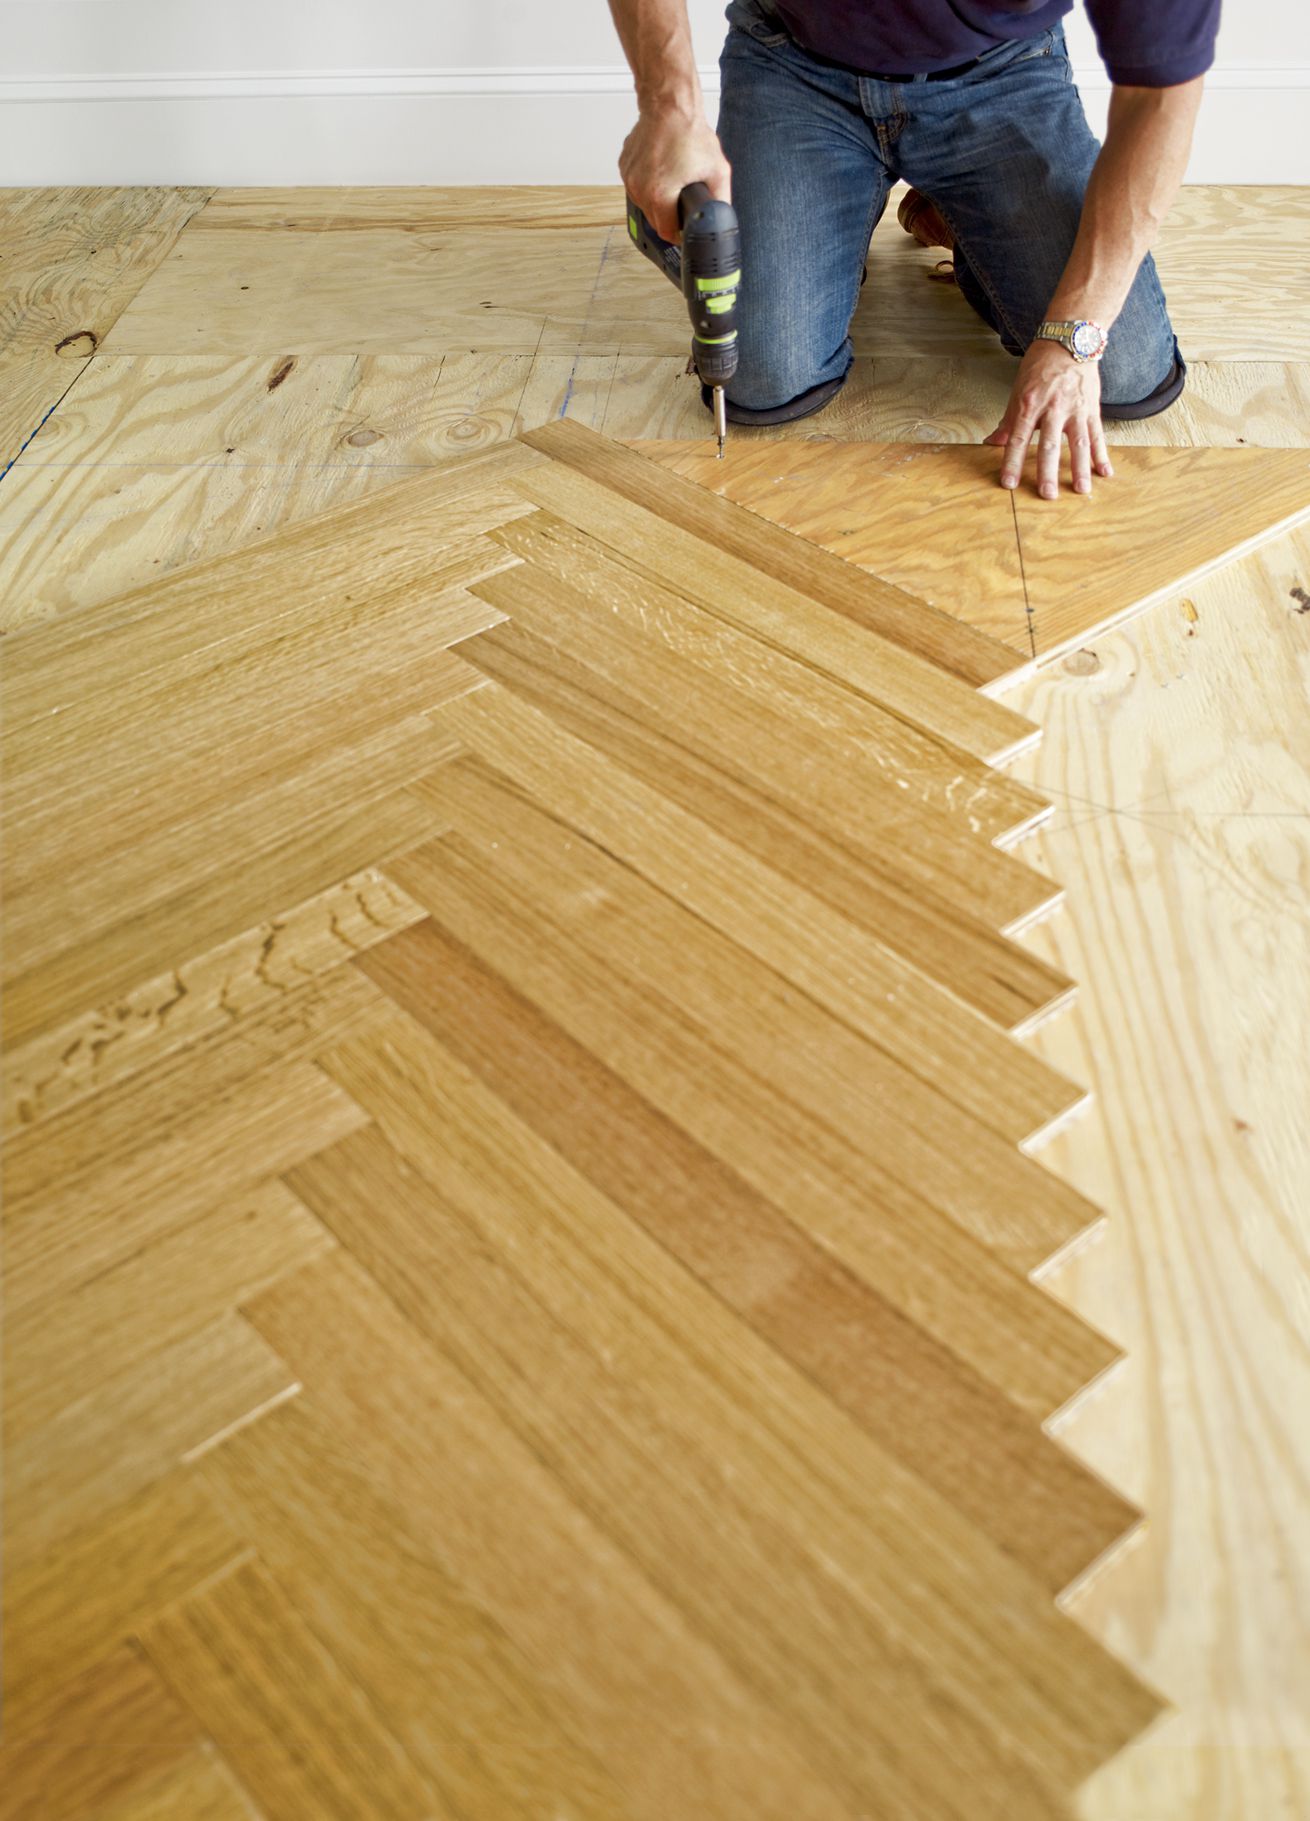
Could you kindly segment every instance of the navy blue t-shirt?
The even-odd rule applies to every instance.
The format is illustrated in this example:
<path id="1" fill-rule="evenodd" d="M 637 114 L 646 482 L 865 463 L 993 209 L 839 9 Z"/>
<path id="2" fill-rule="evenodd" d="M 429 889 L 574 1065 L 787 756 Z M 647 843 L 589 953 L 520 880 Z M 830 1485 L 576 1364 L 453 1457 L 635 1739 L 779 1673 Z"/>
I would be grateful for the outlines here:
<path id="1" fill-rule="evenodd" d="M 822 57 L 862 71 L 911 74 L 948 68 L 978 56 L 1005 40 L 1035 36 L 1055 26 L 1071 9 L 1073 0 L 764 0 L 801 45 Z M 1113 83 L 1161 87 L 1188 81 L 1208 70 L 1213 62 L 1221 0 L 1085 0 L 1101 54 Z"/>

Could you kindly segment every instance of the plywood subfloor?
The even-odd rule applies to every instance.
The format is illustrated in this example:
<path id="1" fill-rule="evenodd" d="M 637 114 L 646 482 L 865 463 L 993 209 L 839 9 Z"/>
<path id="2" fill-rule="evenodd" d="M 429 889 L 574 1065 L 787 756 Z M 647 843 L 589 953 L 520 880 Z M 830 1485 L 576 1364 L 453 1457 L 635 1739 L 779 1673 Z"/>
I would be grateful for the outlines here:
<path id="1" fill-rule="evenodd" d="M 557 1428 L 601 1383 L 570 1355 L 573 1404 L 513 1395 L 513 1350 L 501 1366 L 481 1343 L 486 1303 L 526 1285 L 525 1336 L 539 1336 L 545 1286 L 574 1280 L 520 1255 L 523 1237 L 486 1224 L 501 1177 L 460 1152 L 433 1197 L 431 1115 L 439 1082 L 453 1095 L 440 1131 L 483 1131 L 499 1168 L 513 1132 L 539 1180 L 549 1157 L 571 1172 L 559 1180 L 569 1227 L 547 1224 L 552 1258 L 575 1266 L 580 1219 L 622 1206 L 647 1308 L 681 1302 L 728 1359 L 731 1334 L 756 1336 L 773 1374 L 725 1393 L 777 1402 L 779 1359 L 820 1397 L 823 1417 L 884 1450 L 891 1439 L 912 1478 L 1053 1583 L 1117 1520 L 1032 1453 L 1045 1414 L 1154 1520 L 1144 1541 L 1069 1602 L 1080 1621 L 1182 1709 L 1094 1774 L 1078 1798 L 1087 1821 L 1227 1821 L 1310 1806 L 1310 1767 L 1297 1692 L 1310 1674 L 1306 1596 L 1281 1540 L 1304 1530 L 1296 1285 L 1305 1276 L 1299 1139 L 1307 1079 L 1295 1007 L 1309 1001 L 1302 928 L 1310 760 L 1300 752 L 1302 539 L 1284 539 L 1075 654 L 1007 699 L 1048 726 L 1024 767 L 1039 789 L 969 785 L 980 830 L 1035 825 L 1044 798 L 1060 806 L 1031 854 L 1072 888 L 1069 909 L 1004 950 L 1011 1010 L 1080 978 L 1081 1002 L 1020 1049 L 984 1016 L 962 1020 L 869 926 L 863 867 L 830 847 L 790 860 L 795 818 L 742 848 L 744 819 L 719 776 L 673 774 L 641 713 L 600 714 L 592 676 L 553 675 L 548 707 L 498 681 L 447 705 L 484 745 L 475 761 L 426 715 L 358 743 L 319 709 L 278 741 L 253 824 L 261 849 L 238 873 L 242 817 L 198 824 L 186 885 L 61 988 L 77 1007 L 11 1050 L 5 1119 L 28 1212 L 16 1231 L 10 1321 L 14 1446 L 22 1486 L 54 1474 L 28 1535 L 9 1537 L 5 1802 L 13 1814 L 188 1817 L 376 1812 L 364 1781 L 411 1794 L 420 1777 L 427 1814 L 534 1814 L 543 1762 L 572 1793 L 572 1814 L 667 1813 L 667 1777 L 691 1767 L 707 1813 L 845 1814 L 847 1751 L 800 1742 L 844 1723 L 840 1703 L 794 1714 L 746 1675 L 679 1593 L 662 1604 L 649 1554 L 584 1581 L 566 1570 L 616 1534 L 609 1520 L 569 1529 L 599 1494 L 564 1479 Z M 154 351 L 23 349 L 6 389 L 25 450 L 0 487 L 7 626 L 75 617 L 199 559 L 564 415 L 617 436 L 703 438 L 673 299 L 612 265 L 612 193 L 221 192 L 181 232 L 206 229 L 273 309 L 284 286 L 305 296 L 286 343 L 216 341 L 203 297 L 185 345 L 159 316 Z M 612 903 L 633 946 L 632 1021 L 646 1024 L 660 929 L 650 888 L 868 1043 L 877 1028 L 918 1080 L 950 1083 L 970 1130 L 1047 1133 L 1093 1081 L 1116 1135 L 1082 1118 L 1048 1138 L 1041 1158 L 1111 1211 L 1108 1236 L 1045 1281 L 1128 1346 L 1112 1390 L 1068 1403 L 1117 1352 L 1022 1277 L 1043 1241 L 1029 1223 L 983 1241 L 920 1200 L 883 1196 L 876 1228 L 850 1189 L 865 1160 L 827 1154 L 799 1183 L 784 1134 L 774 1149 L 787 1192 L 823 1202 L 813 1229 L 779 1211 L 767 1157 L 741 1171 L 682 1129 L 624 1074 L 587 1066 L 590 1044 L 625 1036 L 600 1024 L 583 958 L 560 1001 L 582 1039 L 496 970 L 512 907 L 546 907 L 595 949 Z M 1108 428 L 1114 445 L 1297 445 L 1305 441 L 1306 353 L 1292 283 L 1304 260 L 1304 196 L 1299 192 L 1194 190 L 1171 223 L 1161 267 L 1192 366 L 1182 402 L 1162 418 Z M 1014 364 L 984 345 L 929 259 L 890 231 L 867 290 L 853 375 L 821 423 L 838 439 L 977 442 L 999 418 Z M 629 575 L 625 594 L 682 661 L 731 665 L 735 688 L 867 760 L 887 751 L 887 727 L 833 682 L 723 622 L 690 643 L 649 578 Z M 400 298 L 410 262 L 385 235 L 482 234 L 498 287 L 452 297 L 449 339 L 409 340 L 415 319 L 388 317 L 389 342 L 372 341 L 375 289 Z M 467 1463 L 484 1448 L 431 1457 L 472 1382 L 539 1460 L 554 1447 L 532 1533 L 512 1529 L 525 1453 L 499 1453 L 477 1499 L 451 1505 Z M 36 198 L 33 294 L 73 296 L 88 199 L 131 233 L 168 193 Z M 414 862 L 452 914 L 496 857 L 492 959 L 438 933 L 424 904 L 392 877 L 384 855 L 470 843 L 458 873 Z M 506 288 L 503 232 L 597 231 L 585 296 Z M 986 1459 L 1021 1462 L 1015 1488 L 868 1416 L 913 1394 L 987 1437 Z M 251 1681 L 250 1590 L 284 1632 L 309 1698 Z M 408 1770 L 367 1722 L 358 1759 L 302 1748 L 316 1706 L 323 1714 L 384 1710 Z M 307 1342 L 348 1328 L 369 1308 L 369 1282 L 391 1298 L 367 1323 L 373 1381 Z M 437 1416 L 400 1436 L 391 1424 L 436 1357 L 455 1361 Z M 605 1370 L 623 1377 L 599 1312 L 632 1305 L 592 1288 L 585 1316 L 547 1318 L 601 1344 Z M 567 527 L 512 521 L 497 537 L 569 555 Z M 488 302 L 501 337 L 516 311 L 540 339 L 505 353 L 468 307 Z M 679 1019 L 650 1090 L 670 1093 L 695 1032 Z M 75 313 L 103 335 L 127 292 L 105 282 Z M 372 240 L 378 273 L 343 291 L 349 242 Z M 514 816 L 514 866 L 486 846 L 489 816 Z M 560 1594 L 515 1577 L 522 1560 L 558 1563 Z M 460 1732 L 432 1734 L 425 1691 L 437 1686 Z M 818 1608 L 805 1616 L 807 1649 L 841 1650 Z M 1261 248 L 1240 270 L 1214 248 L 1252 233 Z M 49 1234 L 31 1211 L 64 1162 Z M 186 1474 L 175 1463 L 190 1437 L 221 1432 Z M 406 1513 L 442 1508 L 439 1552 Z M 787 442 L 787 429 L 735 434 L 731 449 Z M 423 1301 L 425 1285 L 458 1283 L 458 1301 Z M 563 992 L 564 974 L 534 975 L 531 993 Z M 1160 982 L 1191 982 L 1183 1005 L 1159 998 Z M 375 1225 L 383 1193 L 404 1224 Z M 509 1503 L 493 1541 L 476 1524 Z M 568 870 L 549 844 L 562 815 Z"/>

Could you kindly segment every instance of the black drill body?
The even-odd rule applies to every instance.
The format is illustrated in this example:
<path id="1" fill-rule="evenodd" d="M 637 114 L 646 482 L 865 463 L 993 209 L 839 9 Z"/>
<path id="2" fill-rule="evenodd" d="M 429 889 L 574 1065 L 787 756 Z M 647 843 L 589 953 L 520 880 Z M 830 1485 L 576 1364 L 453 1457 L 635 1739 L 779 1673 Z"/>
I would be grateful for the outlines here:
<path id="1" fill-rule="evenodd" d="M 634 244 L 685 296 L 692 327 L 692 363 L 702 383 L 712 391 L 720 456 L 726 431 L 725 388 L 736 372 L 738 355 L 737 308 L 741 271 L 741 237 L 736 215 L 731 205 L 714 198 L 706 184 L 695 182 L 682 190 L 678 205 L 681 245 L 670 243 L 658 235 L 630 196 L 627 200 L 628 231 Z"/>

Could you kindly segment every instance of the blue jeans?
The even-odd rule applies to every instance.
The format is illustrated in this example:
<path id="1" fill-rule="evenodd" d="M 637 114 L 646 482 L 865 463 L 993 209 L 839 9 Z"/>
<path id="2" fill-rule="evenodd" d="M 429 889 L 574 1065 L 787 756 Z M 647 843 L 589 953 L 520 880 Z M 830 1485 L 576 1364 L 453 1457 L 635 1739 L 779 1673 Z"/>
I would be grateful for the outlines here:
<path id="1" fill-rule="evenodd" d="M 1100 147 L 1083 114 L 1060 29 L 1000 45 L 955 77 L 884 80 L 820 61 L 801 49 L 759 0 L 733 0 L 726 11 L 731 27 L 723 52 L 719 135 L 733 170 L 733 197 L 744 237 L 739 370 L 730 388 L 729 415 L 739 421 L 783 421 L 822 408 L 842 385 L 854 357 L 849 332 L 872 234 L 897 178 L 929 196 L 955 236 L 955 274 L 963 296 L 1013 354 L 1023 354 L 1046 312 L 1074 243 L 1088 178 Z M 1102 409 L 1106 418 L 1148 416 L 1174 402 L 1186 377 L 1153 261 L 1143 261 L 1102 360 Z"/>

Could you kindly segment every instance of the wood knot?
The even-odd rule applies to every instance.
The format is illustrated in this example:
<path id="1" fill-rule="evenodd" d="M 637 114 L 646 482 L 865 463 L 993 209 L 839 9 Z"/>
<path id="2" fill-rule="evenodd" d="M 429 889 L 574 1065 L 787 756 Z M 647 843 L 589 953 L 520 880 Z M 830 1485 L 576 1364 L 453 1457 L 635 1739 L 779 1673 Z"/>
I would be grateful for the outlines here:
<path id="1" fill-rule="evenodd" d="M 54 351 L 58 356 L 70 359 L 79 359 L 88 358 L 95 353 L 98 347 L 98 337 L 95 331 L 88 330 L 71 333 L 56 344 Z"/>
<path id="2" fill-rule="evenodd" d="M 344 442 L 348 445 L 355 448 L 367 448 L 383 440 L 382 433 L 367 427 L 362 427 L 351 432 L 344 438 Z"/>
<path id="3" fill-rule="evenodd" d="M 271 393 L 284 382 L 296 365 L 296 360 L 294 356 L 289 356 L 282 360 L 270 376 L 266 384 L 267 391 Z"/>
<path id="4" fill-rule="evenodd" d="M 1063 662 L 1064 670 L 1073 676 L 1089 676 L 1099 671 L 1101 667 L 1100 658 L 1090 649 L 1081 649 L 1068 655 Z"/>

